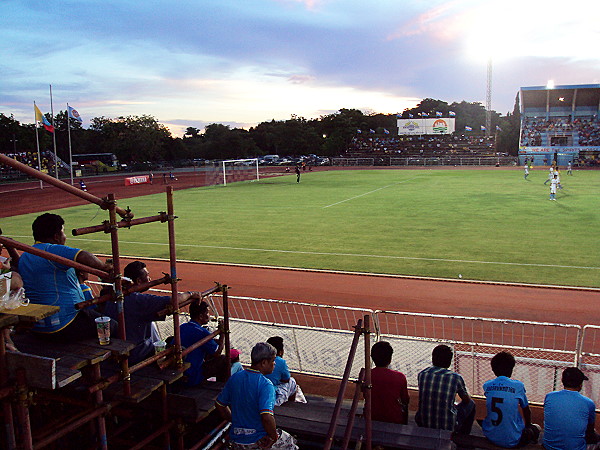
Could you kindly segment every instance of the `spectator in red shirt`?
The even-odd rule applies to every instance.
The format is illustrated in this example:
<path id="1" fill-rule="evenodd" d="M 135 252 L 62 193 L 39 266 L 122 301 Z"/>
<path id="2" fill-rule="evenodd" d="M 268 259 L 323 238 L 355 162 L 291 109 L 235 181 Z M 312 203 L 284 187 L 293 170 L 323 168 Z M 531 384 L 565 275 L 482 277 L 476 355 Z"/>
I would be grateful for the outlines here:
<path id="1" fill-rule="evenodd" d="M 372 395 L 372 419 L 374 420 L 392 423 L 407 424 L 408 418 L 408 405 L 410 399 L 407 388 L 407 381 L 405 375 L 401 372 L 389 369 L 393 353 L 393 349 L 389 342 L 381 341 L 373 345 L 371 351 L 371 356 L 376 366 L 371 373 Z"/>

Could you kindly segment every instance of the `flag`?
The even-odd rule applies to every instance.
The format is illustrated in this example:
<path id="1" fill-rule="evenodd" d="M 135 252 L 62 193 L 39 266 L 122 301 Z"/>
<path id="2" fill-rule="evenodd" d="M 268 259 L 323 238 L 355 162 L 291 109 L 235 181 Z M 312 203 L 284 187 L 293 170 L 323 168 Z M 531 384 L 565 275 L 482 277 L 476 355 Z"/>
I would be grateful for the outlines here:
<path id="1" fill-rule="evenodd" d="M 472 131 L 472 127 L 468 126 L 465 126 L 465 131 Z"/>
<path id="2" fill-rule="evenodd" d="M 409 114 L 411 113 L 408 114 L 409 118 L 413 118 L 414 117 L 413 114 Z"/>
<path id="3" fill-rule="evenodd" d="M 397 117 L 398 119 L 402 118 L 402 114 L 398 113 L 397 112 Z"/>
<path id="4" fill-rule="evenodd" d="M 450 117 L 455 117 L 456 115 L 457 114 L 453 111 L 449 111 L 448 113 Z"/>
<path id="5" fill-rule="evenodd" d="M 368 131 L 372 134 L 376 133 L 375 132 L 375 130 L 371 129 Z"/>
<path id="6" fill-rule="evenodd" d="M 68 117 L 81 123 L 82 123 L 82 119 L 77 110 L 73 108 L 70 106 L 68 106 Z"/>
<path id="7" fill-rule="evenodd" d="M 502 131 L 501 126 L 500 128 L 497 124 L 496 129 L 496 131 Z"/>
<path id="8" fill-rule="evenodd" d="M 424 112 L 422 114 L 423 117 L 428 117 L 428 113 Z"/>
<path id="9" fill-rule="evenodd" d="M 34 104 L 34 111 L 35 113 L 36 127 L 40 122 L 46 130 L 52 133 L 54 132 L 54 128 L 49 122 L 39 109 L 35 103 Z"/>
<path id="10" fill-rule="evenodd" d="M 389 130 L 388 130 L 384 128 L 383 130 L 386 135 L 388 135 L 390 133 Z"/>
<path id="11" fill-rule="evenodd" d="M 481 131 L 486 131 L 486 127 L 482 125 L 481 126 L 480 125 Z"/>
<path id="12" fill-rule="evenodd" d="M 357 133 L 360 134 L 362 134 L 362 131 L 359 129 L 357 129 Z"/>
<path id="13" fill-rule="evenodd" d="M 442 117 L 442 112 L 436 111 L 436 117 Z"/>

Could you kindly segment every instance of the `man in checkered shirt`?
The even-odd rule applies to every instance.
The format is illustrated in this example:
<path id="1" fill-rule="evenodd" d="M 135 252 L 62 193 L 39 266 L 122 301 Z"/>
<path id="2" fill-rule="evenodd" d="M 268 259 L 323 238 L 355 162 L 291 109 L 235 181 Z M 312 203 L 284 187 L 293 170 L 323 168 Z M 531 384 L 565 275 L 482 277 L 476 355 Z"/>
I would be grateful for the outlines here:
<path id="1" fill-rule="evenodd" d="M 446 345 L 439 345 L 432 351 L 432 366 L 425 369 L 418 374 L 419 400 L 419 406 L 415 418 L 416 423 L 422 427 L 449 430 L 461 434 L 469 434 L 475 417 L 475 405 L 468 393 L 462 376 L 448 369 L 450 367 L 453 355 L 452 349 Z M 455 405 L 456 393 L 461 398 L 461 402 Z"/>

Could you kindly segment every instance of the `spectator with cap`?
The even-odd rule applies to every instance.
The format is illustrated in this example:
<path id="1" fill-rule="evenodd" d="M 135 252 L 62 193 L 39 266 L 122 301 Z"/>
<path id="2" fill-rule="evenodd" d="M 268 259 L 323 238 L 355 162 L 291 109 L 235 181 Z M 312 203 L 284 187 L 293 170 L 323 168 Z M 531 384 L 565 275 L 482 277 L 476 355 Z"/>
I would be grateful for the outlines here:
<path id="1" fill-rule="evenodd" d="M 600 439 L 595 430 L 595 405 L 593 401 L 580 393 L 584 381 L 588 379 L 581 370 L 576 367 L 567 367 L 562 374 L 563 390 L 551 392 L 546 395 L 544 402 L 544 434 L 543 445 L 546 450 L 585 450 L 588 444 L 597 444 Z"/>
<path id="2" fill-rule="evenodd" d="M 231 371 L 231 375 L 233 375 L 238 372 L 244 370 L 244 369 L 240 361 L 239 355 L 242 353 L 239 350 L 231 348 L 230 351 Z"/>

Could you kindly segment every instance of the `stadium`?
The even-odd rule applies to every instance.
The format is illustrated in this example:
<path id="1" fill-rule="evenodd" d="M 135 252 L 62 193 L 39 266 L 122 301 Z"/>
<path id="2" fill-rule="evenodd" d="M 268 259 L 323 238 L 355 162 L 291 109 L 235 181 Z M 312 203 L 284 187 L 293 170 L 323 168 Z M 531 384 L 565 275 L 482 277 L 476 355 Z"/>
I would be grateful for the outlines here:
<path id="1" fill-rule="evenodd" d="M 599 297 L 600 245 L 593 232 L 599 221 L 597 192 L 600 185 L 598 127 L 600 85 L 521 88 L 521 123 L 518 159 L 495 152 L 495 136 L 457 133 L 453 114 L 397 118 L 398 133 L 370 130 L 355 134 L 344 155 L 331 159 L 331 166 L 298 162 L 298 175 L 287 165 L 259 165 L 259 159 L 222 160 L 185 168 L 122 174 L 87 173 L 84 192 L 63 172 L 64 183 L 47 174 L 62 164 L 49 153 L 46 174 L 18 161 L 36 161 L 32 155 L 0 155 L 6 182 L 0 186 L 3 202 L 1 244 L 31 251 L 31 222 L 42 212 L 55 212 L 65 219 L 69 244 L 117 262 L 121 268 L 133 260 L 143 260 L 151 273 L 165 275 L 150 287 L 160 295 L 199 290 L 214 317 L 211 337 L 225 331 L 226 347 L 241 350 L 241 363 L 249 366 L 252 345 L 276 334 L 285 338 L 287 364 L 307 395 L 339 396 L 337 402 L 323 400 L 309 413 L 296 404 L 276 410 L 278 425 L 296 431 L 306 448 L 342 447 L 345 439 L 393 448 L 450 448 L 452 434 L 427 432 L 413 425 L 398 429 L 365 420 L 349 427 L 344 420 L 352 416 L 346 382 L 360 378 L 372 341 L 389 341 L 396 352 L 392 367 L 405 373 L 412 396 L 416 397 L 418 372 L 428 365 L 432 349 L 441 342 L 454 348 L 453 369 L 464 377 L 467 388 L 484 410 L 482 384 L 492 377 L 489 360 L 500 350 L 510 351 L 518 361 L 515 376 L 526 384 L 529 400 L 539 418 L 545 394 L 560 388 L 560 374 L 565 367 L 578 366 L 590 377 L 582 393 L 600 403 L 599 321 L 593 312 Z M 21 354 L 3 351 L 0 357 L 7 370 L 2 382 L 6 442 L 24 442 L 23 449 L 77 442 L 111 442 L 110 448 L 144 448 L 172 446 L 179 448 L 218 448 L 227 425 L 217 420 L 213 409 L 218 383 L 198 393 L 172 392 L 168 386 L 182 376 L 184 350 L 179 343 L 137 365 L 127 366 L 128 348 L 117 340 L 105 351 L 87 342 L 85 349 L 49 345 L 46 354 L 19 334 L 14 341 Z M 178 323 L 188 321 L 187 304 L 180 305 L 175 294 L 168 320 L 157 322 L 161 338 L 178 335 Z M 556 203 L 547 202 L 546 169 L 554 163 L 561 168 L 563 186 Z M 3 327 L 26 328 L 39 317 L 23 306 L 25 313 L 5 310 Z M 64 423 L 44 424 L 39 415 L 54 405 L 61 405 L 57 417 L 74 416 Z M 91 284 L 96 300 L 103 285 L 94 276 Z M 120 361 L 120 370 L 100 364 L 109 359 Z M 523 180 L 522 165 L 532 164 L 532 173 Z M 370 368 L 356 386 L 369 385 Z M 225 329 L 215 329 L 218 319 L 225 319 Z M 573 177 L 565 174 L 568 163 L 574 167 Z M 16 179 L 23 172 L 36 181 Z M 120 291 L 120 277 L 111 281 Z"/>

